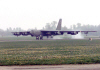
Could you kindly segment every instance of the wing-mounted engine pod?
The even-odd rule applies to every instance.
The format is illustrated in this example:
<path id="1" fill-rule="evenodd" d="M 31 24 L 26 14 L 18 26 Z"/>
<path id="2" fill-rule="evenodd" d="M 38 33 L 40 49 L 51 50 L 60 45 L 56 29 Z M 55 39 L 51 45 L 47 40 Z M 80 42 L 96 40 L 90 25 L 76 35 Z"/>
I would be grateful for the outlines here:
<path id="1" fill-rule="evenodd" d="M 17 32 L 13 33 L 13 35 L 20 36 L 22 34 L 20 32 Z"/>
<path id="2" fill-rule="evenodd" d="M 77 34 L 79 33 L 76 31 L 74 31 L 75 36 Z"/>
<path id="3" fill-rule="evenodd" d="M 88 34 L 88 31 L 87 31 L 85 32 L 84 33 L 84 34 Z"/>
<path id="4" fill-rule="evenodd" d="M 59 31 L 56 33 L 59 35 L 61 35 L 61 32 Z"/>
<path id="5" fill-rule="evenodd" d="M 22 32 L 23 37 L 24 36 L 27 36 L 29 34 L 26 32 Z"/>
<path id="6" fill-rule="evenodd" d="M 75 35 L 79 33 L 76 31 L 71 31 L 73 32 L 68 32 L 68 34 Z"/>
<path id="7" fill-rule="evenodd" d="M 65 34 L 63 33 L 65 32 L 60 32 L 61 35 Z"/>

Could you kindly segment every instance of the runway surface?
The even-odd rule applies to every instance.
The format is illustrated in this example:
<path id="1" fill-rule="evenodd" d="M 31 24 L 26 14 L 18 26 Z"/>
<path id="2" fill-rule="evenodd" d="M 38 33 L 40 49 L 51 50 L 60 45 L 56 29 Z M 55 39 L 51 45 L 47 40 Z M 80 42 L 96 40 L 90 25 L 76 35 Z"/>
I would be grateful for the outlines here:
<path id="1" fill-rule="evenodd" d="M 0 42 L 10 42 L 23 41 L 46 41 L 59 40 L 90 40 L 88 38 L 80 39 L 76 39 L 78 38 L 74 39 L 49 39 L 37 40 L 32 39 L 34 40 L 0 40 Z M 92 38 L 92 40 L 100 39 L 100 38 Z"/>
<path id="2" fill-rule="evenodd" d="M 38 65 L 24 66 L 0 66 L 0 70 L 100 70 L 100 64 L 85 64 L 83 65 Z"/>

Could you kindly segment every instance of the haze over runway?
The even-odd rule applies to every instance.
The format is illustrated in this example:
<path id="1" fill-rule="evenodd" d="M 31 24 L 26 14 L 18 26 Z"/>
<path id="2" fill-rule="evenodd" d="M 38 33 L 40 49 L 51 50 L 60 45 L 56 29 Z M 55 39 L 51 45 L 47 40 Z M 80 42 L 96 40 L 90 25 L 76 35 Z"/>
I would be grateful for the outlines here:
<path id="1" fill-rule="evenodd" d="M 59 18 L 62 18 L 63 19 L 62 26 L 65 26 L 70 27 L 70 25 L 77 24 L 77 23 L 81 23 L 83 25 L 88 25 L 86 24 L 95 25 L 99 25 L 100 23 L 100 9 L 99 11 L 100 4 L 99 0 L 0 0 L 0 29 L 4 29 L 5 30 L 10 27 L 13 28 L 20 27 L 25 30 L 30 29 L 28 28 L 33 28 L 37 27 L 37 29 L 42 29 L 45 25 L 47 23 L 51 23 L 51 21 L 58 21 Z"/>

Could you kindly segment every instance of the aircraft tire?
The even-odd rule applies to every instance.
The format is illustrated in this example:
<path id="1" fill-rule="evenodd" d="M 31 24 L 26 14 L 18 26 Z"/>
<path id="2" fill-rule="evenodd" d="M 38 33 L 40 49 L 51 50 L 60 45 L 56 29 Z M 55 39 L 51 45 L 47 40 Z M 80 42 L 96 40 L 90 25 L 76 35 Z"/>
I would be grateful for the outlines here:
<path id="1" fill-rule="evenodd" d="M 39 37 L 37 35 L 36 40 L 39 40 Z"/>
<path id="2" fill-rule="evenodd" d="M 53 35 L 51 35 L 51 38 L 53 38 Z"/>
<path id="3" fill-rule="evenodd" d="M 43 40 L 43 36 L 39 38 L 41 39 L 39 40 Z"/>
<path id="4" fill-rule="evenodd" d="M 47 36 L 47 40 L 49 37 L 50 36 Z"/>

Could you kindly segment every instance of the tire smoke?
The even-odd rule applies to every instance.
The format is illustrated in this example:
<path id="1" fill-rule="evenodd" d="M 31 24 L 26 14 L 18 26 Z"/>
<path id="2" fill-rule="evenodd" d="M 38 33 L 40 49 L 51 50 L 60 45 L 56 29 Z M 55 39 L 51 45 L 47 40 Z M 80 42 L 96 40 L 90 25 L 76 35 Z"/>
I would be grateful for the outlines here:
<path id="1" fill-rule="evenodd" d="M 76 34 L 78 35 L 71 35 L 71 39 L 84 39 L 84 36 L 80 33 Z"/>

